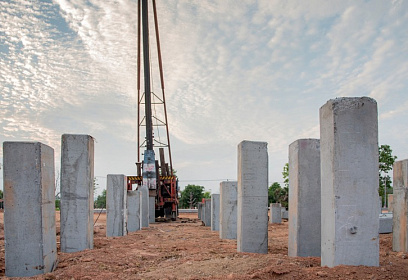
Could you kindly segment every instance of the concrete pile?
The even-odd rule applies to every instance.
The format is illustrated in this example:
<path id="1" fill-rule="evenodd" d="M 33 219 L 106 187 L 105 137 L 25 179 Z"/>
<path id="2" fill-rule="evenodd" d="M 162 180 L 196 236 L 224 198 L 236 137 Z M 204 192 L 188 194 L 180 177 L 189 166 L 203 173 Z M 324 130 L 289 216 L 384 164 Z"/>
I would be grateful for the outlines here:
<path id="1" fill-rule="evenodd" d="M 289 223 L 288 246 L 288 255 L 293 257 L 320 256 L 321 252 L 321 198 L 320 165 L 320 140 L 316 139 L 299 139 L 289 145 Z"/>
<path id="2" fill-rule="evenodd" d="M 50 272 L 55 269 L 57 261 L 56 230 L 55 223 L 55 188 L 54 149 L 39 142 L 3 142 L 4 208 L 5 262 L 5 274 L 9 277 L 27 277 Z"/>
<path id="3" fill-rule="evenodd" d="M 61 182 L 60 186 L 61 198 L 60 204 L 61 230 L 61 252 L 75 252 L 93 248 L 93 223 L 94 201 L 94 139 L 88 135 L 81 135 L 63 134 L 61 144 Z"/>
<path id="4" fill-rule="evenodd" d="M 379 232 L 393 232 L 393 251 L 408 251 L 407 205 L 408 159 L 394 163 L 394 194 L 389 198 L 392 214 L 379 214 L 378 185 L 378 117 L 376 100 L 366 97 L 356 98 L 339 98 L 330 100 L 320 108 L 320 139 L 299 139 L 289 145 L 289 213 L 278 203 L 270 204 L 270 223 L 282 224 L 282 216 L 288 215 L 289 221 L 288 255 L 293 257 L 304 256 L 321 256 L 321 266 L 354 265 L 379 266 Z M 6 276 L 31 276 L 52 271 L 57 261 L 54 201 L 54 152 L 52 148 L 38 142 L 4 142 L 4 171 Z M 211 199 L 205 199 L 197 205 L 199 219 L 213 231 L 219 231 L 220 239 L 237 239 L 237 252 L 268 253 L 268 159 L 267 142 L 242 141 L 238 146 L 238 181 L 220 182 L 220 194 L 212 194 Z M 61 252 L 73 252 L 93 248 L 93 208 L 94 144 L 92 136 L 64 134 L 62 138 L 61 169 Z M 107 179 L 107 236 L 122 236 L 149 226 L 154 220 L 154 197 L 149 197 L 149 191 L 145 185 L 136 191 L 128 190 L 127 177 L 121 174 L 108 174 Z M 23 210 L 19 205 L 25 205 Z"/>

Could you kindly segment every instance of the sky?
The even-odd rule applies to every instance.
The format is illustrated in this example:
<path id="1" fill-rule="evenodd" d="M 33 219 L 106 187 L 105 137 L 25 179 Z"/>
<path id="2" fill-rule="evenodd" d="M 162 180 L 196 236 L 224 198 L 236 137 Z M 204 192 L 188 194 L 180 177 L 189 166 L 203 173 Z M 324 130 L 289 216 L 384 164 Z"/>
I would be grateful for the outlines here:
<path id="1" fill-rule="evenodd" d="M 157 7 L 173 167 L 177 172 L 181 189 L 188 184 L 203 185 L 207 191 L 218 193 L 220 181 L 237 179 L 237 146 L 242 140 L 264 141 L 268 143 L 269 169 L 268 182 L 283 182 L 282 169 L 288 158 L 288 145 L 299 138 L 319 138 L 319 108 L 335 97 L 368 96 L 375 99 L 378 105 L 379 144 L 389 144 L 399 160 L 408 158 L 408 112 L 408 31 L 408 1 L 339 1 L 207 0 L 157 0 Z M 0 0 L 0 141 L 39 141 L 54 148 L 57 177 L 60 170 L 61 134 L 89 134 L 95 138 L 95 174 L 98 184 L 97 195 L 106 187 L 106 174 L 136 175 L 137 154 L 137 0 Z M 157 68 L 154 33 L 150 30 L 152 67 Z M 153 70 L 152 91 L 161 94 L 157 70 Z M 0 163 L 4 152 L 0 147 Z M 157 114 L 162 114 L 158 105 Z"/>

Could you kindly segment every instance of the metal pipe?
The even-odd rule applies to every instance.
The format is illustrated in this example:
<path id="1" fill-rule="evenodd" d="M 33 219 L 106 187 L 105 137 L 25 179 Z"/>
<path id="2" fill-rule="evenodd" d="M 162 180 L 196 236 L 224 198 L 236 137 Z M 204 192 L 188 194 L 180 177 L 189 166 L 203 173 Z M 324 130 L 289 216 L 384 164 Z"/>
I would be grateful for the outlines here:
<path id="1" fill-rule="evenodd" d="M 150 77 L 149 43 L 149 37 L 148 14 L 148 0 L 142 0 L 142 17 L 143 39 L 143 48 L 144 70 L 145 97 L 145 104 L 146 126 L 146 150 L 153 150 L 153 140 L 152 121 L 151 100 Z"/>
<path id="2" fill-rule="evenodd" d="M 140 75 L 141 69 L 140 64 L 141 44 L 141 14 L 140 16 L 141 10 L 141 0 L 138 0 L 138 17 L 137 15 L 138 23 L 138 38 L 137 59 L 137 105 L 138 110 L 137 115 L 137 161 L 139 164 L 140 160 L 140 104 L 140 79 L 141 81 Z"/>

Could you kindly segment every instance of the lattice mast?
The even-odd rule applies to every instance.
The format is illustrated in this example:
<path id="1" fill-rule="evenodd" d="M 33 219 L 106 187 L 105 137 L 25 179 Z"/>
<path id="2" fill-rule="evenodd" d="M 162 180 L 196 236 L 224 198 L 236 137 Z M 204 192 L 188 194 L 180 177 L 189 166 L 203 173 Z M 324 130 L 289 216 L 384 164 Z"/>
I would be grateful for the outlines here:
<path id="1" fill-rule="evenodd" d="M 175 218 L 177 215 L 177 208 L 178 202 L 177 193 L 178 191 L 176 178 L 173 173 L 172 159 L 171 154 L 169 133 L 165 97 L 163 72 L 160 43 L 156 6 L 155 0 L 152 0 L 153 13 L 154 17 L 155 36 L 157 49 L 158 64 L 160 76 L 161 92 L 161 96 L 156 95 L 151 89 L 151 70 L 149 35 L 149 23 L 148 0 L 138 0 L 138 42 L 137 65 L 138 114 L 137 141 L 137 172 L 138 176 L 130 176 L 128 180 L 128 184 L 135 183 L 139 186 L 148 188 L 150 197 L 154 196 L 156 203 L 156 216 L 171 215 Z M 153 127 L 154 129 L 153 120 L 155 120 L 157 129 L 162 126 L 165 129 L 167 138 L 165 143 L 154 138 Z M 152 112 L 152 105 L 162 105 L 164 113 L 164 120 L 160 120 L 159 116 L 154 116 Z M 141 95 L 141 50 L 143 50 L 143 61 L 144 93 Z M 146 132 L 145 140 L 141 143 L 140 140 L 141 127 L 145 126 Z M 159 148 L 159 153 L 160 163 L 155 158 L 155 153 L 154 148 Z M 166 147 L 168 152 L 169 164 L 165 162 L 164 150 Z M 143 158 L 143 162 L 140 161 L 141 147 L 145 147 Z M 144 105 L 144 118 L 140 118 L 142 105 Z M 152 103 L 152 97 L 156 100 Z M 128 185 L 129 190 L 132 187 Z"/>

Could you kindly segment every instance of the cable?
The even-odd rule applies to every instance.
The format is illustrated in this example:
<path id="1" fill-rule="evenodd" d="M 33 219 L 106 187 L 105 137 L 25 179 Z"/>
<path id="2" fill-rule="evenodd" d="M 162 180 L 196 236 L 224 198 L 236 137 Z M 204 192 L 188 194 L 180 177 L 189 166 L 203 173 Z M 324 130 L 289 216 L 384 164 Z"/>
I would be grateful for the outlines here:
<path id="1" fill-rule="evenodd" d="M 96 220 L 95 221 L 93 226 L 95 226 L 96 223 L 99 218 L 99 217 L 103 210 L 105 210 L 105 208 L 102 208 L 100 211 L 98 216 Z"/>

